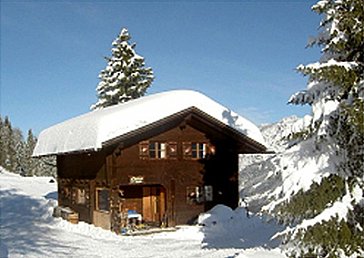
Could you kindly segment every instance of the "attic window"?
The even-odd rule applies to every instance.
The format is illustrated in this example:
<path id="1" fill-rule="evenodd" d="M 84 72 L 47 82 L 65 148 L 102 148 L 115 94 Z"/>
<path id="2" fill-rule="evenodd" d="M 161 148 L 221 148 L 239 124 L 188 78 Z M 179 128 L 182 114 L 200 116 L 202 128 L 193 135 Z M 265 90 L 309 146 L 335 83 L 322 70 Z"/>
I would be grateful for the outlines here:
<path id="1" fill-rule="evenodd" d="M 192 143 L 191 146 L 191 152 L 192 158 L 199 159 L 205 158 L 206 154 L 206 144 L 204 143 Z"/>
<path id="2" fill-rule="evenodd" d="M 166 143 L 156 142 L 152 142 L 150 143 L 149 144 L 149 157 L 153 159 L 163 159 L 167 158 L 167 145 Z"/>
<path id="3" fill-rule="evenodd" d="M 185 159 L 204 159 L 208 153 L 212 153 L 212 155 L 215 151 L 213 146 L 209 146 L 207 143 L 191 142 L 186 142 L 184 143 L 183 144 L 183 154 Z"/>
<path id="4" fill-rule="evenodd" d="M 146 141 L 139 143 L 139 150 L 140 158 L 143 159 L 166 159 L 168 158 L 173 159 L 177 158 L 177 143 L 175 142 L 167 142 L 169 143 L 163 142 L 152 141 L 150 142 Z"/>

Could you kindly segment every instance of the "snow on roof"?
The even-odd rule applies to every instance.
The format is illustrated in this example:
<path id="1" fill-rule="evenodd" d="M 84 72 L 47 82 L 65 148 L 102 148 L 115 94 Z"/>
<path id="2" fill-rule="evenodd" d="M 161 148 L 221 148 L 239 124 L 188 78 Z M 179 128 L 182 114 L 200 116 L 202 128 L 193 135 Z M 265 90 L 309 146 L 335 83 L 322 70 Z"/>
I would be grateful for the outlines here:
<path id="1" fill-rule="evenodd" d="M 58 124 L 46 129 L 40 133 L 38 141 L 32 156 L 40 156 L 73 152 L 91 150 L 97 150 L 102 148 L 102 144 L 109 140 L 158 121 L 164 118 L 191 107 L 195 107 L 227 125 L 237 130 L 252 139 L 264 145 L 264 141 L 260 131 L 253 123 L 235 113 L 206 96 L 198 92 L 190 90 L 174 90 L 150 95 L 121 104 L 90 112 Z"/>

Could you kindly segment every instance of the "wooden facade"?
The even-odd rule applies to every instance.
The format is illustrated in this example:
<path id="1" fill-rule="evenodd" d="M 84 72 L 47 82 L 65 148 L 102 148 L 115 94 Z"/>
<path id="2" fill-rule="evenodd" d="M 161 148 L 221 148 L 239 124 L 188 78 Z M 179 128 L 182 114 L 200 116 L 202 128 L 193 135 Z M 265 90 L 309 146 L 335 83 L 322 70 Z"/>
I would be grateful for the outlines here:
<path id="1" fill-rule="evenodd" d="M 189 224 L 195 222 L 198 215 L 218 204 L 223 204 L 235 208 L 238 204 L 238 153 L 265 152 L 265 147 L 195 108 L 191 108 L 167 118 L 106 142 L 100 151 L 92 152 L 61 154 L 57 156 L 59 205 L 70 208 L 79 214 L 79 219 L 103 228 L 119 232 L 121 225 L 121 216 L 131 209 L 141 215 L 145 224 L 172 226 L 179 224 Z"/>

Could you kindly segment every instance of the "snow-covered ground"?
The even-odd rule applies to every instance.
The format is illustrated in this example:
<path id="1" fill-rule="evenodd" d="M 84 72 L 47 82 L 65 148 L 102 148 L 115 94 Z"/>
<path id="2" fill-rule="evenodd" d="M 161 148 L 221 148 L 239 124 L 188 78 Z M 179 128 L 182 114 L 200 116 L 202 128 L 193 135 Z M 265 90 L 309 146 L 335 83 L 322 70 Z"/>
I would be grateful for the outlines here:
<path id="1" fill-rule="evenodd" d="M 275 243 L 270 241 L 270 237 L 282 229 L 276 225 L 265 223 L 261 218 L 253 216 L 247 217 L 245 211 L 241 207 L 234 211 L 224 206 L 217 206 L 210 212 L 200 216 L 200 222 L 206 226 L 182 226 L 176 231 L 140 236 L 118 236 L 110 232 L 82 222 L 76 225 L 72 224 L 61 219 L 52 217 L 53 208 L 57 203 L 56 198 L 57 184 L 50 182 L 51 178 L 47 177 L 23 177 L 4 171 L 0 166 L 0 257 L 130 257 L 238 257 L 242 258 L 257 257 L 270 257 L 274 258 L 285 257 Z"/>

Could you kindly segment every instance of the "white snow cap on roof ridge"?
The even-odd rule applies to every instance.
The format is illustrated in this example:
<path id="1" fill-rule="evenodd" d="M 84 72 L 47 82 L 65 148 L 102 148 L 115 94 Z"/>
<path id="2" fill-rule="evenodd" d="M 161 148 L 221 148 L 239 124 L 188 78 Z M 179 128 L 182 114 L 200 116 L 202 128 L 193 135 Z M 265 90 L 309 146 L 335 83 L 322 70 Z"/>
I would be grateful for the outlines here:
<path id="1" fill-rule="evenodd" d="M 242 117 L 201 93 L 190 90 L 174 90 L 165 92 L 153 94 L 120 104 L 99 110 L 93 111 L 71 119 L 53 126 L 41 132 L 32 156 L 39 156 L 87 150 L 97 150 L 101 148 L 103 143 L 110 140 L 179 112 L 191 107 L 195 107 L 227 125 L 237 130 L 252 139 L 264 145 L 265 143 L 260 131 L 253 123 Z"/>

